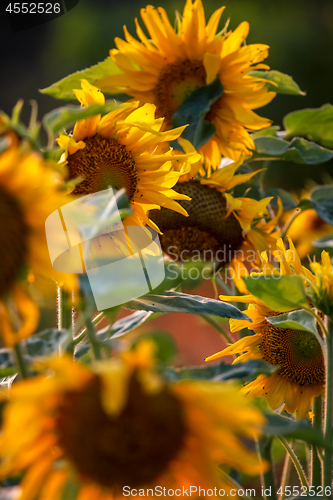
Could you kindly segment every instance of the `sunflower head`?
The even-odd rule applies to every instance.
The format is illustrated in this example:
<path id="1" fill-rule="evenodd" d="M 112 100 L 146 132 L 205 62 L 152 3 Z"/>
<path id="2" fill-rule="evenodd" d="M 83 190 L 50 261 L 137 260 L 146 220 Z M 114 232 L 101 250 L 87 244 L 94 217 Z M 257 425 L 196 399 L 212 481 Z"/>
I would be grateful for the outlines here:
<path id="1" fill-rule="evenodd" d="M 167 142 L 177 139 L 185 127 L 164 132 L 160 131 L 164 120 L 155 118 L 155 105 L 149 104 L 140 107 L 137 101 L 116 106 L 115 110 L 102 117 L 99 115 L 79 121 L 75 125 L 72 136 L 62 135 L 57 142 L 64 150 L 62 162 L 67 164 L 70 179 L 80 179 L 72 193 L 81 195 L 94 193 L 111 187 L 117 190 L 124 188 L 133 208 L 132 222 L 146 224 L 158 229 L 146 215 L 149 209 L 163 207 L 180 212 L 186 216 L 186 212 L 174 199 L 189 199 L 171 189 L 180 177 L 190 169 L 189 164 L 199 160 L 200 156 L 194 152 L 183 155 L 174 155 Z M 82 80 L 82 90 L 73 90 L 83 107 L 93 103 L 104 104 L 104 96 L 100 91 L 85 80 Z M 172 166 L 180 160 L 184 166 L 178 173 Z"/>
<path id="2" fill-rule="evenodd" d="M 183 124 L 192 122 L 192 134 L 185 136 L 192 141 L 195 147 L 199 147 L 205 159 L 206 168 L 217 168 L 221 160 L 221 155 L 236 160 L 254 148 L 254 144 L 247 130 L 258 130 L 269 125 L 270 121 L 255 114 L 253 110 L 270 102 L 276 94 L 268 91 L 264 80 L 250 76 L 249 72 L 254 69 L 269 69 L 261 62 L 268 56 L 268 46 L 261 44 L 243 45 L 249 30 L 248 22 L 243 22 L 233 31 L 225 29 L 218 33 L 218 26 L 224 7 L 217 10 L 206 24 L 202 0 L 187 0 L 182 17 L 177 17 L 178 25 L 176 31 L 171 24 L 164 9 L 160 7 L 156 8 L 150 5 L 141 10 L 141 17 L 149 34 L 148 38 L 136 19 L 137 41 L 124 26 L 125 40 L 115 38 L 116 48 L 110 51 L 111 57 L 122 73 L 109 75 L 99 80 L 95 83 L 107 92 L 124 92 L 139 100 L 141 104 L 149 102 L 155 103 L 158 117 L 165 117 L 165 127 L 169 128 L 183 116 Z M 204 119 L 199 114 L 195 117 L 188 110 L 189 102 L 196 102 L 200 107 L 205 94 Z M 196 121 L 201 123 L 206 135 L 204 139 L 198 132 Z M 211 94 L 211 83 L 220 88 L 217 94 Z"/>
<path id="3" fill-rule="evenodd" d="M 11 397 L 5 409 L 3 432 L 1 436 L 1 478 L 25 470 L 25 475 L 21 485 L 24 495 L 27 490 L 38 500 L 47 493 L 50 500 L 58 498 L 69 478 L 77 484 L 83 497 L 106 499 L 121 497 L 125 486 L 132 488 L 152 488 L 156 485 L 178 487 L 189 484 L 213 487 L 221 483 L 216 465 L 229 465 L 251 474 L 257 474 L 262 468 L 256 456 L 245 448 L 239 438 L 257 436 L 263 423 L 263 416 L 248 404 L 233 385 L 216 383 L 194 382 L 168 383 L 153 371 L 152 346 L 149 341 L 138 344 L 136 351 L 125 352 L 122 357 L 99 363 L 92 368 L 88 368 L 65 357 L 43 362 L 48 374 L 17 384 L 11 388 Z M 23 417 L 25 433 L 17 432 L 22 420 L 18 421 L 17 413 Z M 229 491 L 230 487 L 222 482 L 223 486 Z"/>
<path id="4" fill-rule="evenodd" d="M 271 310 L 263 301 L 248 293 L 244 284 L 240 291 L 248 294 L 239 297 L 223 296 L 219 297 L 225 301 L 235 301 L 249 304 L 246 314 L 252 321 L 231 319 L 230 328 L 233 333 L 247 328 L 255 333 L 250 336 L 245 336 L 222 351 L 207 358 L 208 361 L 232 354 L 241 354 L 234 362 L 244 362 L 250 359 L 263 359 L 278 368 L 271 377 L 260 375 L 255 380 L 244 387 L 241 392 L 255 397 L 259 396 L 266 397 L 272 409 L 277 409 L 284 402 L 284 409 L 289 413 L 297 412 L 298 419 L 308 415 L 314 397 L 324 393 L 325 377 L 324 359 L 321 347 L 314 333 L 286 328 L 279 328 L 268 322 L 266 318 L 279 315 L 283 313 Z M 280 275 L 297 274 L 305 278 L 311 273 L 300 264 L 300 260 L 291 240 L 289 250 L 286 250 L 281 239 L 277 243 L 280 262 L 280 271 L 270 264 L 264 252 L 262 256 L 262 268 L 265 275 L 275 274 Z M 322 335 L 321 327 L 317 324 L 318 334 Z"/>
<path id="5" fill-rule="evenodd" d="M 63 181 L 59 174 L 49 167 L 39 154 L 13 146 L 0 155 L 0 224 L 2 232 L 0 242 L 0 253 L 1 257 L 0 272 L 0 328 L 2 336 L 6 345 L 11 345 L 33 333 L 37 325 L 39 315 L 36 305 L 29 299 L 22 286 L 30 272 L 54 279 L 73 289 L 76 285 L 76 277 L 70 274 L 55 273 L 52 268 L 46 241 L 45 226 L 45 221 L 50 213 L 69 201 L 60 188 Z"/>
<path id="6" fill-rule="evenodd" d="M 258 254 L 268 248 L 274 249 L 277 235 L 274 231 L 276 223 L 281 211 L 281 206 L 277 216 L 268 222 L 267 205 L 272 198 L 266 198 L 260 201 L 247 198 L 234 198 L 230 192 L 234 187 L 247 181 L 258 172 L 253 172 L 235 175 L 236 171 L 242 163 L 243 159 L 238 162 L 232 162 L 216 171 L 205 179 L 191 179 L 180 182 L 173 188 L 178 192 L 189 196 L 192 200 L 180 202 L 189 215 L 186 219 L 181 214 L 171 213 L 164 210 L 152 210 L 149 215 L 162 231 L 161 241 L 163 250 L 172 258 L 179 261 L 198 258 L 217 262 L 221 267 L 237 260 L 257 262 Z"/>

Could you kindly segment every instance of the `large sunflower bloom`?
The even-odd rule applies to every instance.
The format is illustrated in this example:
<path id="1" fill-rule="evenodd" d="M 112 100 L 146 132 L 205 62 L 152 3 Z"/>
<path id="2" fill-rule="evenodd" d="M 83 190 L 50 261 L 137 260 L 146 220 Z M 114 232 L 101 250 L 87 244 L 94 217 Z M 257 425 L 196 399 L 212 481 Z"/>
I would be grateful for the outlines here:
<path id="1" fill-rule="evenodd" d="M 155 119 L 155 106 L 150 103 L 138 108 L 138 101 L 121 105 L 116 109 L 103 117 L 99 115 L 79 121 L 75 125 L 72 136 L 62 135 L 57 141 L 60 146 L 66 150 L 61 161 L 68 163 L 69 179 L 83 177 L 82 181 L 76 185 L 73 194 L 81 195 L 94 193 L 111 187 L 118 190 L 124 187 L 132 205 L 133 213 L 126 223 L 132 223 L 142 225 L 147 224 L 158 230 L 156 226 L 146 215 L 150 209 L 158 209 L 162 206 L 187 216 L 186 212 L 174 199 L 190 199 L 176 192 L 171 189 L 183 172 L 176 172 L 171 166 L 180 159 L 184 163 L 198 160 L 199 155 L 192 153 L 185 155 L 172 155 L 172 150 L 167 146 L 167 153 L 159 154 L 156 149 L 179 137 L 184 127 L 161 133 L 163 119 Z M 76 88 L 74 92 L 81 104 L 85 106 L 95 103 L 104 104 L 105 100 L 103 95 L 97 88 L 82 80 L 82 90 Z"/>
<path id="2" fill-rule="evenodd" d="M 57 273 L 52 269 L 47 246 L 45 230 L 45 220 L 49 214 L 60 206 L 68 202 L 68 198 L 59 190 L 60 178 L 56 172 L 46 167 L 45 163 L 37 153 L 27 152 L 22 152 L 15 147 L 12 147 L 0 155 L 0 225 L 1 229 L 0 248 L 1 263 L 0 268 L 0 333 L 6 346 L 10 346 L 33 333 L 38 323 L 39 315 L 37 307 L 30 299 L 21 284 L 31 270 L 37 274 L 56 279 L 62 283 L 70 289 L 76 285 L 76 278 L 70 274 Z"/>
<path id="3" fill-rule="evenodd" d="M 46 363 L 50 374 L 16 384 L 11 389 L 9 402 L 4 411 L 3 433 L 0 438 L 1 478 L 25 471 L 20 500 L 37 499 L 59 499 L 68 479 L 79 487 L 78 500 L 109 500 L 123 497 L 123 493 L 132 489 L 144 491 L 144 496 L 151 497 L 149 489 L 156 486 L 183 490 L 195 485 L 205 488 L 224 487 L 228 492 L 231 488 L 221 477 L 217 465 L 228 465 L 250 474 L 257 474 L 262 468 L 256 455 L 245 447 L 238 437 L 256 437 L 263 423 L 263 416 L 248 404 L 234 385 L 208 382 L 187 382 L 168 384 L 152 371 L 151 343 L 141 343 L 136 351 L 124 353 L 122 358 L 100 363 L 91 368 L 74 362 L 68 357 L 54 359 Z"/>
<path id="4" fill-rule="evenodd" d="M 141 43 L 132 37 L 124 26 L 126 42 L 119 38 L 115 38 L 117 48 L 110 51 L 112 59 L 123 73 L 104 77 L 96 82 L 103 90 L 113 93 L 124 92 L 139 100 L 141 104 L 151 102 L 156 105 L 158 116 L 166 118 L 166 124 L 170 127 L 173 115 L 184 101 L 193 91 L 210 83 L 218 78 L 223 86 L 223 95 L 214 102 L 205 118 L 216 127 L 215 135 L 199 149 L 204 155 L 207 168 L 215 168 L 220 164 L 221 155 L 236 160 L 254 148 L 254 143 L 246 130 L 259 130 L 269 125 L 270 121 L 257 115 L 253 110 L 264 106 L 274 98 L 275 94 L 266 89 L 264 80 L 248 76 L 249 72 L 254 69 L 268 69 L 267 65 L 259 64 L 268 56 L 268 46 L 261 44 L 243 45 L 249 31 L 249 23 L 243 22 L 233 31 L 216 33 L 224 7 L 217 10 L 206 24 L 202 0 L 187 0 L 182 18 L 178 20 L 177 33 L 173 28 L 163 7 L 157 9 L 150 5 L 141 10 L 141 16 L 150 36 L 149 40 L 135 18 L 136 30 Z"/>
<path id="5" fill-rule="evenodd" d="M 250 304 L 246 312 L 252 322 L 245 320 L 230 320 L 230 326 L 231 332 L 237 332 L 245 328 L 255 331 L 254 335 L 244 337 L 222 351 L 207 358 L 208 361 L 232 354 L 244 353 L 235 359 L 234 363 L 243 362 L 249 359 L 264 359 L 272 364 L 280 367 L 272 376 L 260 375 L 252 382 L 243 387 L 242 393 L 255 397 L 266 397 L 272 409 L 277 409 L 284 401 L 284 409 L 291 414 L 297 411 L 298 418 L 302 418 L 307 415 L 312 405 L 313 398 L 324 394 L 325 374 L 324 360 L 320 344 L 314 335 L 308 332 L 290 329 L 278 328 L 269 323 L 265 318 L 281 314 L 268 308 L 265 303 L 251 294 L 236 297 L 226 296 L 219 297 L 225 301 L 234 301 Z M 280 256 L 280 272 L 265 260 L 264 264 L 266 273 L 296 274 L 314 281 L 314 276 L 302 265 L 291 240 L 289 238 L 290 249 L 286 251 L 280 238 L 278 245 Z M 241 291 L 246 292 L 246 288 Z"/>
<path id="6" fill-rule="evenodd" d="M 274 251 L 278 234 L 275 230 L 276 224 L 282 210 L 280 206 L 277 216 L 270 220 L 267 211 L 267 205 L 272 198 L 268 197 L 258 201 L 253 199 L 242 197 L 237 198 L 232 196 L 231 192 L 234 187 L 248 181 L 256 172 L 236 175 L 236 171 L 242 163 L 243 158 L 237 162 L 233 162 L 217 170 L 206 179 L 192 179 L 180 182 L 173 188 L 178 192 L 190 196 L 191 201 L 182 201 L 181 204 L 190 216 L 186 218 L 181 215 L 164 210 L 151 212 L 150 216 L 162 230 L 161 242 L 163 250 L 173 258 L 184 262 L 189 258 L 215 261 L 222 266 L 232 263 L 236 273 L 240 263 L 246 260 L 253 263 L 257 261 L 261 252 L 269 249 Z"/>

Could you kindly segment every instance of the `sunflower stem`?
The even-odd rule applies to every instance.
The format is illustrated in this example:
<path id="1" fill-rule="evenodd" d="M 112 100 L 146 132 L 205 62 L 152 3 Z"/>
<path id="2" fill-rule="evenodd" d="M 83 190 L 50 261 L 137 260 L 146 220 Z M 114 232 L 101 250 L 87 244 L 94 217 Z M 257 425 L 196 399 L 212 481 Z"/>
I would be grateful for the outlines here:
<path id="1" fill-rule="evenodd" d="M 257 445 L 258 453 L 263 463 L 264 462 L 268 462 L 269 466 L 269 469 L 261 474 L 262 490 L 262 495 L 268 500 L 277 500 L 276 488 L 273 468 L 272 453 L 272 449 L 273 437 L 269 437 L 265 438 L 262 438 L 257 441 Z M 264 494 L 268 490 L 270 494 Z"/>
<path id="2" fill-rule="evenodd" d="M 204 320 L 215 328 L 224 338 L 229 344 L 233 344 L 233 341 L 229 335 L 217 321 L 211 317 L 207 315 L 202 314 L 198 314 L 198 316 L 199 316 L 204 319 Z"/>
<path id="3" fill-rule="evenodd" d="M 284 241 L 284 239 L 289 229 L 293 222 L 302 212 L 303 211 L 299 208 L 295 208 L 297 209 L 292 213 L 290 217 L 287 221 L 283 227 L 281 231 L 281 237 Z"/>
<path id="4" fill-rule="evenodd" d="M 297 472 L 302 486 L 309 488 L 309 485 L 302 467 L 300 462 L 297 456 L 285 438 L 281 436 L 276 436 L 278 440 L 279 440 L 286 450 L 290 457 L 294 465 Z"/>
<path id="5" fill-rule="evenodd" d="M 328 320 L 327 348 L 326 357 L 326 401 L 325 424 L 325 439 L 326 447 L 324 455 L 324 469 L 323 473 L 324 481 L 324 487 L 325 497 L 331 498 L 331 492 L 326 495 L 326 487 L 328 492 L 331 488 L 332 474 L 332 456 L 333 448 L 332 443 L 333 435 L 332 430 L 333 408 L 333 322 L 330 317 Z"/>
<path id="6" fill-rule="evenodd" d="M 15 358 L 16 363 L 20 377 L 20 378 L 25 379 L 27 379 L 29 375 L 28 370 L 28 369 L 24 360 L 24 358 L 21 345 L 18 341 L 13 347 Z"/>
<path id="7" fill-rule="evenodd" d="M 321 468 L 321 464 L 320 459 L 318 455 L 317 447 L 312 444 L 311 451 L 311 485 L 315 487 L 321 486 L 322 473 Z M 322 431 L 322 398 L 323 397 L 319 396 L 314 398 L 313 407 L 313 411 L 314 415 L 313 420 L 313 428 Z"/>
<path id="8" fill-rule="evenodd" d="M 281 485 L 279 489 L 282 493 L 279 495 L 278 500 L 282 500 L 285 496 L 285 488 L 288 484 L 290 475 L 291 465 L 291 461 L 289 453 L 286 453 L 284 465 L 281 480 Z M 290 445 L 292 446 L 293 441 L 291 441 Z"/>
<path id="9" fill-rule="evenodd" d="M 228 296 L 231 295 L 231 290 L 228 286 L 220 276 L 216 276 L 216 282 L 221 286 L 224 291 Z"/>
<path id="10" fill-rule="evenodd" d="M 72 327 L 72 300 L 70 294 L 61 287 L 57 287 L 57 309 L 58 313 L 57 315 L 58 329 L 68 329 Z"/>
<path id="11" fill-rule="evenodd" d="M 93 353 L 96 360 L 98 360 L 102 359 L 100 345 L 97 339 L 96 338 L 96 333 L 94 325 L 90 316 L 88 314 L 85 319 L 86 327 L 86 333 L 92 348 Z"/>
<path id="12" fill-rule="evenodd" d="M 223 477 L 228 483 L 236 488 L 237 492 L 244 489 L 240 483 L 239 483 L 225 472 L 221 469 L 220 468 L 220 472 Z M 238 493 L 238 497 L 241 498 L 247 498 L 243 496 Z"/>

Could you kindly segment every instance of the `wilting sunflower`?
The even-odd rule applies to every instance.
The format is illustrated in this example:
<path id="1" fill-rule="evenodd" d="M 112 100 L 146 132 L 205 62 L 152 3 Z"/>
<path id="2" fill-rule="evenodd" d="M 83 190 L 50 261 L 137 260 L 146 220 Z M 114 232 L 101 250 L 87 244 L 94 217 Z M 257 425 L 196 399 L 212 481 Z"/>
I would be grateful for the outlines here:
<path id="1" fill-rule="evenodd" d="M 135 18 L 136 29 L 140 42 L 133 38 L 124 27 L 126 41 L 119 38 L 115 38 L 117 48 L 110 51 L 111 58 L 123 73 L 106 76 L 95 83 L 109 93 L 124 92 L 143 103 L 150 102 L 156 104 L 158 116 L 166 118 L 166 126 L 171 127 L 173 116 L 185 99 L 198 89 L 218 79 L 223 86 L 223 93 L 212 105 L 204 119 L 215 126 L 215 134 L 198 150 L 204 154 L 206 168 L 215 168 L 220 164 L 221 155 L 236 160 L 254 148 L 254 144 L 247 130 L 259 130 L 269 125 L 270 121 L 257 115 L 253 110 L 262 107 L 271 101 L 276 94 L 267 90 L 265 80 L 247 75 L 252 69 L 269 69 L 268 65 L 260 64 L 268 55 L 268 46 L 261 44 L 243 45 L 249 31 L 249 23 L 242 22 L 234 32 L 225 29 L 217 33 L 218 26 L 224 7 L 217 10 L 206 25 L 204 10 L 201 0 L 187 0 L 182 17 L 177 18 L 178 28 L 174 30 L 163 7 L 156 8 L 150 5 L 141 10 L 141 17 L 151 38 L 149 40 Z"/>
<path id="2" fill-rule="evenodd" d="M 176 489 L 196 485 L 205 488 L 223 487 L 229 492 L 230 486 L 221 477 L 217 465 L 228 465 L 250 474 L 257 474 L 262 468 L 256 455 L 245 447 L 238 437 L 251 437 L 258 435 L 264 417 L 248 404 L 234 385 L 208 382 L 185 382 L 169 384 L 152 371 L 151 344 L 143 342 L 135 351 L 124 353 L 122 359 L 113 359 L 95 365 L 92 369 L 73 361 L 68 357 L 53 359 L 47 363 L 48 376 L 41 375 L 32 380 L 16 383 L 10 391 L 10 400 L 4 411 L 3 433 L 0 438 L 1 478 L 24 471 L 21 500 L 29 498 L 54 500 L 59 498 L 68 479 L 79 487 L 78 500 L 123 498 L 124 488 L 144 491 L 144 496 L 151 496 L 147 490 L 156 486 Z"/>
<path id="3" fill-rule="evenodd" d="M 62 160 L 66 161 L 69 172 L 69 179 L 84 178 L 75 187 L 73 194 L 81 195 L 94 193 L 111 187 L 118 190 L 124 187 L 133 207 L 131 222 L 138 224 L 147 224 L 158 230 L 156 226 L 146 215 L 149 210 L 164 207 L 178 212 L 186 216 L 187 214 L 183 207 L 178 204 L 175 199 L 188 200 L 189 198 L 172 190 L 180 175 L 186 172 L 186 162 L 198 161 L 199 155 L 194 153 L 183 155 L 173 155 L 167 143 L 179 137 L 184 127 L 161 133 L 163 119 L 155 119 L 155 106 L 150 103 L 138 108 L 138 101 L 121 105 L 103 117 L 99 115 L 76 122 L 72 136 L 63 135 L 56 141 L 65 151 Z M 103 95 L 97 88 L 82 80 L 82 90 L 73 90 L 82 105 L 86 106 L 93 103 L 104 104 L 105 100 Z M 185 165 L 184 172 L 177 172 L 172 167 L 173 163 L 181 160 Z M 167 152 L 163 153 L 155 152 L 162 146 L 167 146 Z"/>
<path id="4" fill-rule="evenodd" d="M 52 269 L 46 241 L 45 228 L 45 220 L 49 214 L 60 206 L 68 202 L 68 198 L 60 191 L 59 186 L 61 182 L 60 176 L 54 171 L 46 167 L 42 158 L 36 153 L 19 151 L 16 147 L 12 147 L 0 155 L 0 225 L 1 229 L 0 248 L 1 261 L 0 268 L 0 333 L 6 346 L 10 346 L 33 333 L 37 325 L 39 316 L 38 309 L 28 296 L 21 284 L 31 270 L 38 274 L 59 280 L 70 288 L 74 287 L 76 282 L 75 277 L 70 274 L 57 273 Z"/>
<path id="5" fill-rule="evenodd" d="M 265 198 L 259 201 L 243 197 L 235 198 L 230 192 L 234 187 L 248 181 L 256 172 L 235 175 L 236 171 L 242 163 L 243 158 L 237 162 L 233 162 L 219 169 L 206 179 L 193 178 L 176 184 L 174 190 L 190 197 L 191 201 L 182 201 L 181 204 L 190 216 L 186 218 L 179 214 L 164 210 L 150 212 L 150 217 L 160 228 L 162 232 L 161 239 L 162 248 L 170 257 L 176 260 L 185 261 L 189 258 L 215 261 L 221 266 L 231 263 L 233 267 L 238 268 L 238 264 L 245 260 L 256 262 L 262 251 L 270 249 L 275 250 L 276 241 L 278 236 L 275 227 L 282 210 L 280 206 L 277 216 L 272 219 L 268 216 L 267 205 L 272 198 Z"/>
<path id="6" fill-rule="evenodd" d="M 250 294 L 235 297 L 227 296 L 220 296 L 221 300 L 241 302 L 249 304 L 246 314 L 250 317 L 252 323 L 246 320 L 230 320 L 230 328 L 233 333 L 246 328 L 255 331 L 254 335 L 244 337 L 222 351 L 206 359 L 210 360 L 237 353 L 245 353 L 234 360 L 234 363 L 243 362 L 249 359 L 264 359 L 273 365 L 280 366 L 272 376 L 260 375 L 252 382 L 243 387 L 242 393 L 255 397 L 259 396 L 266 397 L 272 409 L 277 409 L 284 401 L 284 409 L 291 414 L 297 411 L 298 418 L 304 418 L 312 406 L 313 398 L 324 394 L 325 374 L 324 360 L 321 347 L 317 339 L 312 333 L 292 329 L 278 328 L 269 323 L 265 318 L 279 315 L 281 313 L 273 311 L 261 300 Z M 281 238 L 278 242 L 281 261 L 280 272 L 266 261 L 265 266 L 265 273 L 295 274 L 314 279 L 310 271 L 303 267 L 292 243 L 289 238 L 290 249 L 286 251 Z"/>

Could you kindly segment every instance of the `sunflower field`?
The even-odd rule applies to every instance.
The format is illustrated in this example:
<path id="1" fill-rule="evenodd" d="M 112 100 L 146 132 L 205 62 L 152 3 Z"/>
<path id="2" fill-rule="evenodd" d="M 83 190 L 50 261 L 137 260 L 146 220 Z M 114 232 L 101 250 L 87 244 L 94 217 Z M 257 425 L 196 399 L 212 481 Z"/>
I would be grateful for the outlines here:
<path id="1" fill-rule="evenodd" d="M 13 110 L 0 113 L 0 500 L 119 500 L 129 497 L 173 497 L 287 500 L 332 498 L 333 397 L 333 105 L 324 100 L 316 107 L 301 107 L 307 92 L 281 67 L 270 67 L 269 52 L 275 48 L 260 40 L 261 31 L 249 40 L 250 22 L 235 23 L 229 18 L 228 5 L 213 9 L 209 0 L 177 0 L 174 13 L 162 6 L 119 6 L 119 19 L 127 8 L 128 23 L 118 37 L 117 9 L 99 5 L 109 27 L 104 59 L 91 52 L 94 63 L 84 70 L 68 62 L 86 36 L 57 32 L 62 78 L 38 90 L 48 109 L 41 115 L 37 102 L 32 99 L 28 117 L 20 94 Z M 5 9 L 14 34 L 25 29 L 16 16 L 59 14 L 68 32 L 70 9 L 80 19 L 78 7 L 52 3 L 7 2 Z M 82 25 L 94 26 L 93 37 L 104 41 L 102 13 L 97 24 L 93 9 Z M 308 64 L 308 71 L 316 74 L 317 98 L 325 95 L 325 83 L 320 80 L 319 64 Z M 319 18 L 333 26 L 333 10 L 326 1 Z M 3 63 L 9 102 L 12 94 L 10 65 Z M 266 24 L 282 18 L 278 8 L 270 11 Z M 22 93 L 32 77 L 26 67 L 26 77 L 20 72 Z M 251 18 L 256 15 L 253 0 L 248 8 L 239 0 Z M 52 68 L 51 52 L 42 68 Z M 276 118 L 277 108 L 283 113 L 281 124 Z M 30 32 L 39 27 L 36 16 Z M 309 6 L 315 30 L 316 16 Z"/>

